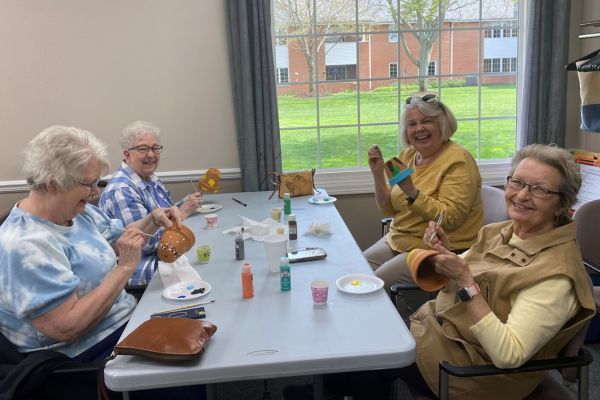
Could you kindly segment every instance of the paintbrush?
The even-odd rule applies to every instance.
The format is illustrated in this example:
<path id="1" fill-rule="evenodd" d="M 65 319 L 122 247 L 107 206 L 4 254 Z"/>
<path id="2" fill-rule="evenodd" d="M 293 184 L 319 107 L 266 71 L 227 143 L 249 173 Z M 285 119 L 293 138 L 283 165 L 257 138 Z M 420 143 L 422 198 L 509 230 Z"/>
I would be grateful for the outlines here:
<path id="1" fill-rule="evenodd" d="M 172 309 L 157 312 L 156 314 L 161 313 L 165 313 L 179 311 L 197 307 L 203 305 L 209 304 L 215 302 L 216 300 L 212 299 L 214 300 L 210 300 L 198 303 L 192 305 L 184 306 Z"/>
<path id="2" fill-rule="evenodd" d="M 439 226 L 440 226 L 443 220 L 443 213 L 444 212 L 440 213 L 436 222 L 436 229 L 438 225 Z M 432 242 L 436 235 L 435 231 L 433 232 L 429 238 L 428 242 Z"/>

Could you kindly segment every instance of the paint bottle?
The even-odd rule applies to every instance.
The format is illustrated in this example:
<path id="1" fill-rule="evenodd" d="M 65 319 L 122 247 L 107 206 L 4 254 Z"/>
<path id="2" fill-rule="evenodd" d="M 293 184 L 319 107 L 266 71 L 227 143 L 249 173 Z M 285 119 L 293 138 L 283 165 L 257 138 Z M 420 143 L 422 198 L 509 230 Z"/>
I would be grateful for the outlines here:
<path id="1" fill-rule="evenodd" d="M 284 213 L 287 217 L 290 213 L 291 215 L 291 200 L 290 195 L 289 193 L 285 193 L 284 196 Z"/>
<path id="2" fill-rule="evenodd" d="M 252 272 L 251 263 L 245 262 L 242 267 L 242 271 L 241 275 L 242 281 L 242 292 L 243 298 L 252 298 L 254 293 L 253 292 L 253 276 Z"/>
<path id="3" fill-rule="evenodd" d="M 291 291 L 291 272 L 289 264 L 289 260 L 286 256 L 280 258 L 280 287 L 281 291 Z"/>
<path id="4" fill-rule="evenodd" d="M 295 214 L 291 214 L 289 215 L 288 224 L 288 228 L 289 240 L 297 240 L 297 223 Z"/>
<path id="5" fill-rule="evenodd" d="M 245 252 L 243 234 L 243 229 L 242 227 L 242 232 L 236 235 L 235 242 L 235 254 L 236 260 L 243 260 L 245 257 Z"/>

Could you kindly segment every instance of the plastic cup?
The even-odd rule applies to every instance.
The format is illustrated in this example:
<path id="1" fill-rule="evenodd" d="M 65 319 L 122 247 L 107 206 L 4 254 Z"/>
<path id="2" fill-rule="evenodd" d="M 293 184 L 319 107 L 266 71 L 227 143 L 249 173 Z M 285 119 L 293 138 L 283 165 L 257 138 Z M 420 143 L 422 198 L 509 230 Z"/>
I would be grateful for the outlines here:
<path id="1" fill-rule="evenodd" d="M 311 289 L 313 304 L 319 306 L 323 305 L 327 303 L 328 295 L 328 282 L 321 280 L 318 280 L 311 282 Z"/>
<path id="2" fill-rule="evenodd" d="M 205 228 L 208 229 L 213 229 L 217 227 L 218 219 L 218 214 L 207 214 L 205 217 Z"/>
<path id="3" fill-rule="evenodd" d="M 264 238 L 264 244 L 266 253 L 267 263 L 268 267 L 271 272 L 279 272 L 280 268 L 280 259 L 287 254 L 288 239 L 286 235 L 275 234 L 273 235 L 269 235 Z"/>
<path id="4" fill-rule="evenodd" d="M 199 263 L 207 263 L 210 261 L 211 255 L 211 249 L 210 245 L 201 245 L 196 247 L 196 251 L 197 261 Z"/>
<path id="5" fill-rule="evenodd" d="M 274 220 L 279 222 L 281 220 L 281 216 L 282 212 L 281 208 L 271 208 L 270 212 L 271 214 L 271 218 Z"/>

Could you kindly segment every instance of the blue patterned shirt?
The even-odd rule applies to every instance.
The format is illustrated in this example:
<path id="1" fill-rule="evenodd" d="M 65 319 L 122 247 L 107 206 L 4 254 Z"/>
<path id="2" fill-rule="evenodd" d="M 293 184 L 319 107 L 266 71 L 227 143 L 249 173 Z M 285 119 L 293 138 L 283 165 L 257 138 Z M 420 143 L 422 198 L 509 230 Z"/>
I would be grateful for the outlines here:
<path id="1" fill-rule="evenodd" d="M 99 207 L 107 213 L 109 217 L 119 219 L 126 225 L 141 219 L 157 207 L 169 207 L 173 205 L 170 193 L 154 173 L 145 181 L 124 162 L 115 173 L 102 193 L 99 202 Z M 159 229 L 143 248 L 142 259 L 128 283 L 136 286 L 146 284 L 150 281 L 156 261 L 156 249 L 163 230 Z"/>
<path id="2" fill-rule="evenodd" d="M 60 226 L 15 207 L 0 228 L 0 325 L 1 332 L 22 352 L 29 352 L 41 349 L 52 349 L 74 357 L 98 343 L 128 321 L 136 304 L 134 298 L 123 291 L 103 319 L 77 340 L 69 343 L 60 342 L 46 336 L 34 328 L 30 321 L 57 307 L 74 294 L 82 297 L 98 286 L 115 266 L 117 258 L 111 245 L 122 233 L 110 227 L 122 228 L 121 221 L 109 219 L 106 214 L 96 207 L 88 204 L 84 212 L 75 216 L 72 226 Z"/>

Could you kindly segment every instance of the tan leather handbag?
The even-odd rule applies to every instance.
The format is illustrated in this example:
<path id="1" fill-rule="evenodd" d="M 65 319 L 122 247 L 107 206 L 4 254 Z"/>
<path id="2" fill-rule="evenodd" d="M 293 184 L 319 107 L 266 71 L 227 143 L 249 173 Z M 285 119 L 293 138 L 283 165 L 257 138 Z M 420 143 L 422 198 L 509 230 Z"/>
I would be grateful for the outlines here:
<path id="1" fill-rule="evenodd" d="M 282 173 L 273 172 L 273 177 L 271 181 L 276 187 L 269 197 L 270 200 L 273 197 L 274 193 L 278 191 L 279 198 L 283 198 L 285 193 L 289 193 L 291 197 L 310 195 L 314 194 L 313 189 L 315 189 L 314 180 L 315 168 L 311 170 Z"/>

